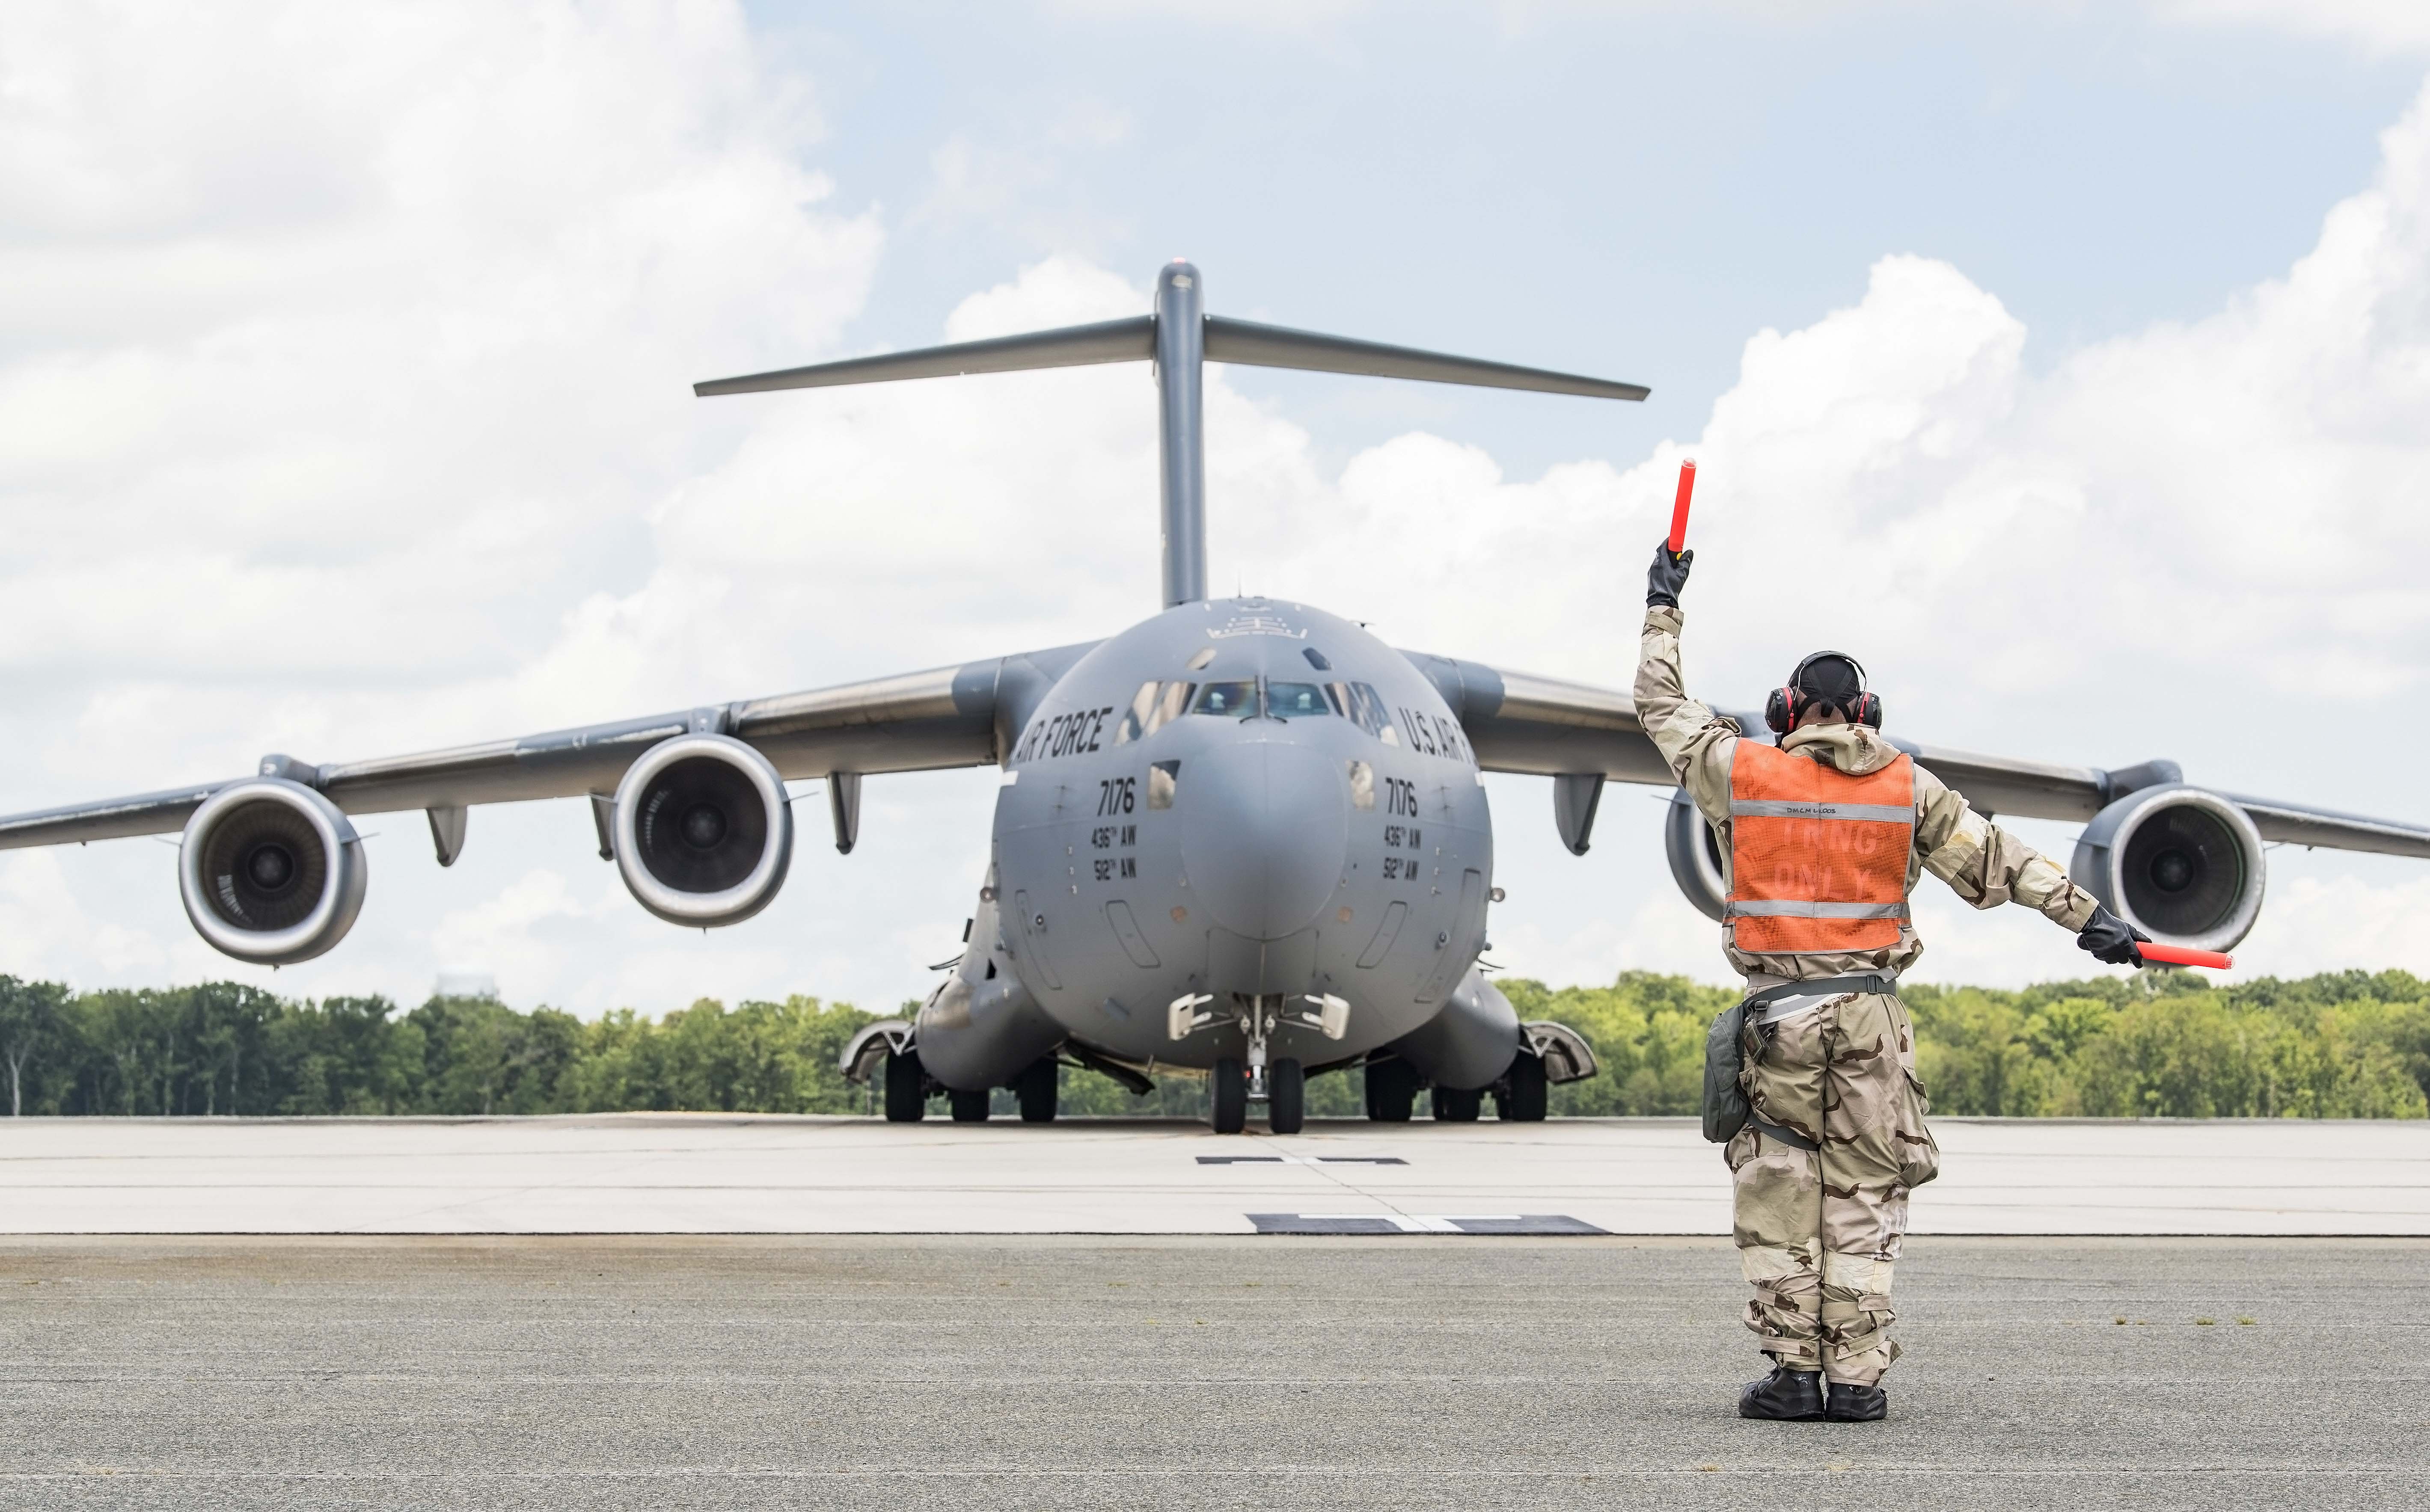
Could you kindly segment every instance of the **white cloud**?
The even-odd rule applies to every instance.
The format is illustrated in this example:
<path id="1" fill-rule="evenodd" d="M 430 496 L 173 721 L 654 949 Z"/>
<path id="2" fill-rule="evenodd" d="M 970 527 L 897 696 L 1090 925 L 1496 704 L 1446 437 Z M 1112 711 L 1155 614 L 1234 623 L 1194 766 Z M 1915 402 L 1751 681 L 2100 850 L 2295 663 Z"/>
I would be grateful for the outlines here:
<path id="1" fill-rule="evenodd" d="M 825 683 L 1108 634 L 1157 605 L 1154 390 L 1142 364 L 693 402 L 686 380 L 837 356 L 878 260 L 876 219 L 833 208 L 799 86 L 757 73 L 737 14 L 713 5 L 574 11 L 529 5 L 373 10 L 359 26 L 309 8 L 185 31 L 80 8 L 12 11 L 0 58 L 0 304 L 12 335 L 0 350 L 0 662 L 13 685 L 0 779 L 18 807 L 241 771 L 265 748 L 335 759 Z M 2427 485 L 2429 125 L 2419 107 L 2388 133 L 2380 179 L 2332 213 L 2311 256 L 2206 320 L 2138 333 L 2029 372 L 2022 323 L 1954 267 L 1911 256 L 1883 258 L 1857 306 L 1748 341 L 1741 376 L 1695 438 L 1519 479 L 1458 439 L 1406 434 L 1327 472 L 1299 424 L 1209 377 L 1212 582 L 1310 599 L 1410 646 L 1624 686 L 1633 658 L 1639 575 L 1682 454 L 1701 459 L 1689 672 L 1721 701 L 1751 701 L 1797 654 L 1827 641 L 1866 657 L 1901 727 L 1947 742 L 2112 766 L 2165 750 L 2226 785 L 2423 819 L 2408 776 L 2354 753 L 2411 732 L 2430 637 L 2420 590 Z M 277 979 L 284 989 L 423 991 L 440 969 L 495 972 L 509 997 L 586 1008 L 807 990 L 885 1004 L 918 993 L 954 943 L 984 862 L 992 782 L 981 772 L 874 782 L 857 855 L 834 855 L 813 799 L 787 892 L 758 920 L 704 937 L 657 924 L 619 891 L 578 803 L 483 809 L 456 869 L 435 868 L 417 815 L 378 819 L 371 902 L 343 949 Z M 1629 965 L 1719 973 L 1710 928 L 1672 893 L 1651 818 L 1614 795 L 1589 861 L 1552 853 L 1540 785 L 1497 779 L 1505 876 L 1494 956 L 1522 974 L 1594 978 Z M 98 981 L 256 973 L 208 955 L 177 909 L 166 847 L 135 840 L 0 865 L 0 966 Z M 2278 901 L 2311 948 L 2261 958 L 2374 965 L 2420 957 L 2430 922 L 2423 885 L 2324 873 Z M 939 333 L 954 340 L 1144 311 L 1145 285 L 1063 255 L 965 299 Z M 1927 904 L 1933 974 L 2012 981 L 2084 969 L 2067 939 L 2017 909 L 1997 920 Z"/>
<path id="2" fill-rule="evenodd" d="M 2430 51 L 2430 10 L 2412 0 L 2159 0 L 2155 8 L 2161 16 L 2173 21 L 2262 26 L 2301 36 L 2353 42 L 2373 53 L 2412 56 Z"/>
<path id="3" fill-rule="evenodd" d="M 607 911 L 616 900 L 604 896 L 586 904 L 575 897 L 566 875 L 553 869 L 535 868 L 508 887 L 466 907 L 449 911 L 428 934 L 437 973 L 492 974 L 504 992 L 529 997 L 532 984 L 561 982 L 575 964 L 585 943 L 577 930 L 559 927 L 560 922 L 574 923 Z"/>

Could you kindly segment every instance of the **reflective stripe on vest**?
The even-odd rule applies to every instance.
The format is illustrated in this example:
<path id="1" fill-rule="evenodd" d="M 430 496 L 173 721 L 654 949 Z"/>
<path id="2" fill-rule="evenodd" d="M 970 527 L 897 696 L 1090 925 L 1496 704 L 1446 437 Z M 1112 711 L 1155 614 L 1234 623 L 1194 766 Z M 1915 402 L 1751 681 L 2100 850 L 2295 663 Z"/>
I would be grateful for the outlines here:
<path id="1" fill-rule="evenodd" d="M 1774 800 L 1734 800 L 1730 807 L 1733 817 L 1803 818 L 1889 822 L 1910 822 L 1912 806 L 1847 804 L 1841 803 L 1806 803 Z"/>
<path id="2" fill-rule="evenodd" d="M 1724 914 L 1734 948 L 1750 953 L 1837 954 L 1895 946 L 1906 913 L 1906 883 L 1913 840 L 1913 765 L 1904 754 L 1876 773 L 1853 776 L 1809 757 L 1741 739 L 1734 750 L 1732 766 L 1731 889 Z"/>
<path id="3" fill-rule="evenodd" d="M 1725 912 L 1733 917 L 1777 917 L 1828 919 L 1866 919 L 1905 917 L 1908 911 L 1906 904 L 1865 904 L 1801 901 L 1728 902 Z"/>

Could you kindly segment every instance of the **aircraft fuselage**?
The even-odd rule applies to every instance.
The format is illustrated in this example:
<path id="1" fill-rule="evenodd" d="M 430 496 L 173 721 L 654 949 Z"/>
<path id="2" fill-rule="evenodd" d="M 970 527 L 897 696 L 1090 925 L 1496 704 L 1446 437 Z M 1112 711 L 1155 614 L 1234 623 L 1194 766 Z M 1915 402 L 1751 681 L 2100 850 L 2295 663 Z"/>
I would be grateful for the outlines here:
<path id="1" fill-rule="evenodd" d="M 922 1016 L 922 1055 L 949 1082 L 983 1072 L 976 1062 L 1018 1059 L 1042 1031 L 982 1033 L 990 1006 L 1019 1017 L 1023 993 L 1063 1033 L 1132 1063 L 1200 1068 L 1243 1053 L 1243 1029 L 1225 1016 L 1177 1040 L 1170 1037 L 1170 1005 L 1204 997 L 1223 1011 L 1256 999 L 1290 1005 L 1270 1053 L 1316 1065 L 1355 1057 L 1409 1034 L 1438 1015 L 1483 948 L 1492 860 L 1491 821 L 1473 753 L 1442 697 L 1407 659 L 1355 623 L 1301 605 L 1248 598 L 1184 604 L 1104 642 L 1074 665 L 1040 704 L 1007 756 L 994 818 L 992 860 L 962 970 Z M 1339 1040 L 1298 1020 L 1328 994 L 1350 1005 Z"/>

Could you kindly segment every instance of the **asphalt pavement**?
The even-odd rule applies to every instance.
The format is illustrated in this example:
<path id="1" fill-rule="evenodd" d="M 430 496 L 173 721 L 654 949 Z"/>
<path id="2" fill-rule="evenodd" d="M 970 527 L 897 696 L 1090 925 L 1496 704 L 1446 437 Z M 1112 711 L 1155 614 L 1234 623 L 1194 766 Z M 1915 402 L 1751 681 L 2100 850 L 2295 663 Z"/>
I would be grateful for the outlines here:
<path id="1" fill-rule="evenodd" d="M 1735 1316 L 1743 1296 L 1726 1240 L 1703 1238 L 858 1236 L 21 1238 L 0 1239 L 0 1507 L 1273 1507 L 2114 1508 L 2420 1507 L 2430 1483 L 2430 1241 L 2415 1238 L 1913 1238 L 1897 1280 L 1905 1358 L 1884 1424 L 1756 1424 L 1733 1416 L 1734 1390 L 1762 1364 Z"/>

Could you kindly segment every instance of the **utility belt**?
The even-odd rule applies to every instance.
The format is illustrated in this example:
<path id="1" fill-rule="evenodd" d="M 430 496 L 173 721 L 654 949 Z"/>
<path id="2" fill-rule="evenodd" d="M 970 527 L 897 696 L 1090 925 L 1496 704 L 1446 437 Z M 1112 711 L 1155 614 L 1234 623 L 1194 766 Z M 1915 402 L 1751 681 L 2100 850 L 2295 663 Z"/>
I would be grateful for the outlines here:
<path id="1" fill-rule="evenodd" d="M 1895 994 L 1896 973 L 1868 973 L 1789 982 L 1753 992 L 1717 1016 L 1708 1031 L 1706 1055 L 1702 1124 L 1706 1139 L 1723 1144 L 1750 1123 L 1760 1133 L 1794 1148 L 1812 1152 L 1820 1147 L 1812 1138 L 1754 1116 L 1740 1081 L 1744 1055 L 1743 1035 L 1750 1022 L 1760 1029 L 1839 998 L 1854 994 Z"/>
<path id="2" fill-rule="evenodd" d="M 1789 982 L 1751 993 L 1742 1002 L 1749 1018 L 1767 1024 L 1851 993 L 1895 995 L 1898 979 L 1896 973 L 1867 973 L 1844 976 Z"/>

